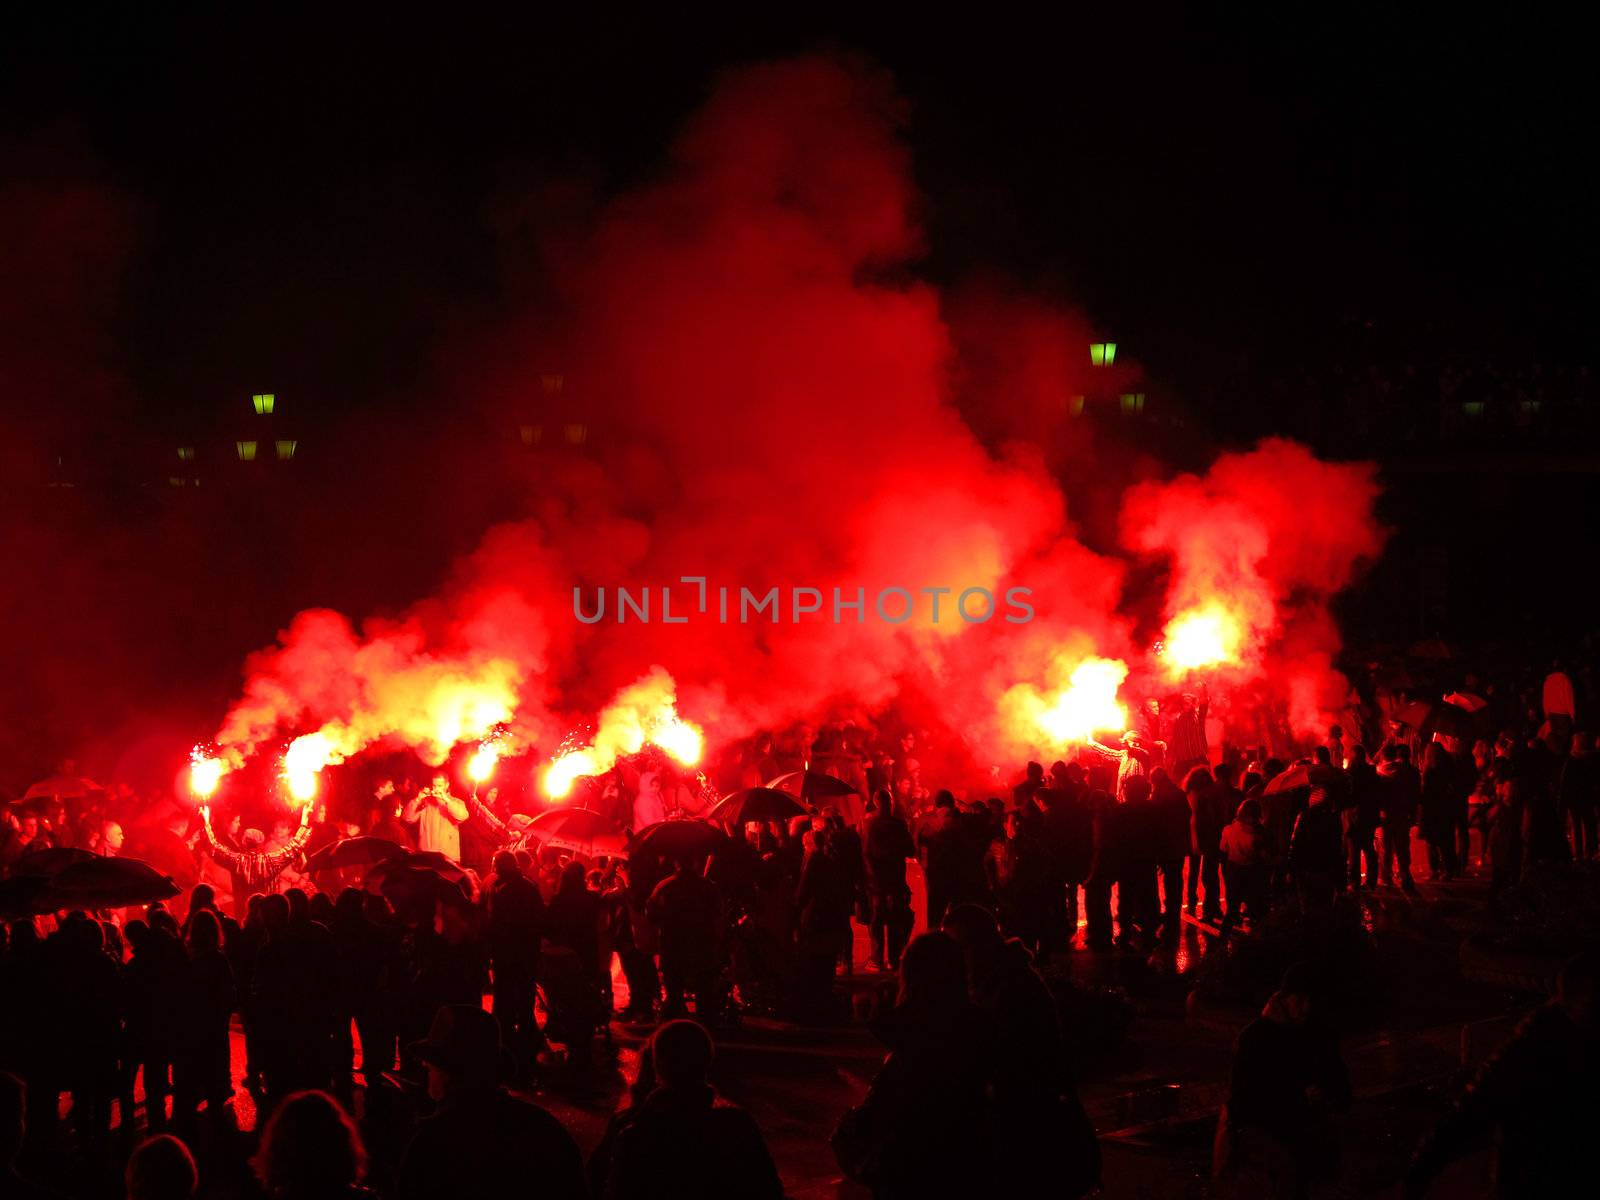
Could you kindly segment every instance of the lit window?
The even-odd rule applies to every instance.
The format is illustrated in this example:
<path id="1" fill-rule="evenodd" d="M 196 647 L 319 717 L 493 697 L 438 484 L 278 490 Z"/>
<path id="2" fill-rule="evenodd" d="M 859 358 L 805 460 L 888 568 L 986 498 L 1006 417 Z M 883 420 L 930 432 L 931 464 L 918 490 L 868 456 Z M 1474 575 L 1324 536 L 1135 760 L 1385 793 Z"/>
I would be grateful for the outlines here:
<path id="1" fill-rule="evenodd" d="M 566 441 L 571 445 L 582 445 L 586 441 L 587 433 L 586 424 L 567 424 L 564 429 Z"/>
<path id="2" fill-rule="evenodd" d="M 236 447 L 238 458 L 242 461 L 254 461 L 257 451 L 257 441 L 238 441 Z"/>
<path id="3" fill-rule="evenodd" d="M 1482 416 L 1485 410 L 1486 406 L 1484 401 L 1467 401 L 1462 404 L 1464 414 L 1468 417 L 1474 418 Z"/>
<path id="4" fill-rule="evenodd" d="M 542 426 L 536 425 L 521 425 L 518 433 L 523 444 L 530 446 L 539 444 L 542 440 Z"/>
<path id="5" fill-rule="evenodd" d="M 177 448 L 177 456 L 182 461 L 193 461 L 195 458 L 195 448 L 191 446 L 181 446 Z"/>
<path id="6" fill-rule="evenodd" d="M 1121 410 L 1126 414 L 1138 414 L 1143 412 L 1145 399 L 1145 393 L 1127 393 L 1120 396 Z"/>
<path id="7" fill-rule="evenodd" d="M 256 394 L 252 396 L 254 411 L 259 415 L 269 415 L 273 413 L 275 404 L 275 394 Z"/>
<path id="8" fill-rule="evenodd" d="M 1111 342 L 1091 343 L 1090 348 L 1091 363 L 1095 366 L 1110 366 L 1114 364 L 1118 344 Z"/>
<path id="9" fill-rule="evenodd" d="M 1067 408 L 1070 415 L 1074 417 L 1081 417 L 1085 410 L 1086 398 L 1082 393 L 1068 397 L 1067 402 Z"/>
<path id="10" fill-rule="evenodd" d="M 279 460 L 288 460 L 293 458 L 297 447 L 297 440 L 276 440 L 275 445 L 276 455 Z"/>
<path id="11" fill-rule="evenodd" d="M 1524 399 L 1520 401 L 1520 408 L 1522 412 L 1530 414 L 1535 414 L 1539 412 L 1541 407 L 1541 401 L 1537 399 Z"/>
<path id="12" fill-rule="evenodd" d="M 564 376 L 560 374 L 549 373 L 540 375 L 542 389 L 546 396 L 557 396 L 562 393 L 564 386 Z"/>
<path id="13" fill-rule="evenodd" d="M 168 478 L 169 485 L 173 487 L 183 487 L 185 484 L 185 478 L 173 476 Z"/>

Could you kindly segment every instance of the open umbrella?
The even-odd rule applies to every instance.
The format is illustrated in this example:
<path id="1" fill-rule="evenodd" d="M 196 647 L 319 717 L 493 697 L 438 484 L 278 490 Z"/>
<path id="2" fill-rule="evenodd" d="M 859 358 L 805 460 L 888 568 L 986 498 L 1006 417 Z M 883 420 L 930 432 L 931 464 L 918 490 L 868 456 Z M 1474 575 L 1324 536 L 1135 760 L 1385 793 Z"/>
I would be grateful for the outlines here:
<path id="1" fill-rule="evenodd" d="M 181 890 L 173 880 L 143 861 L 127 858 L 96 857 L 93 861 L 79 863 L 65 868 L 50 881 L 45 897 L 53 910 L 72 908 L 115 908 L 167 900 L 179 895 Z"/>
<path id="2" fill-rule="evenodd" d="M 17 803 L 25 803 L 34 801 L 77 798 L 104 791 L 101 785 L 85 777 L 58 775 L 41 780 L 30 786 Z"/>
<path id="3" fill-rule="evenodd" d="M 407 853 L 403 847 L 391 840 L 373 836 L 358 836 L 339 840 L 322 848 L 308 858 L 306 868 L 307 873 L 368 866 L 403 856 Z"/>
<path id="4" fill-rule="evenodd" d="M 656 859 L 669 859 L 706 857 L 726 848 L 729 844 L 729 839 L 722 829 L 705 821 L 691 819 L 663 821 L 650 826 L 640 832 L 633 846 L 633 858 L 644 856 Z"/>
<path id="5" fill-rule="evenodd" d="M 67 867 L 97 859 L 99 856 L 88 850 L 66 847 L 54 847 L 22 855 L 14 864 L 11 871 L 12 876 L 48 879 L 52 878 Z"/>
<path id="6" fill-rule="evenodd" d="M 1276 776 L 1265 785 L 1264 794 L 1275 794 L 1311 787 L 1309 764 L 1301 763 L 1290 767 Z"/>
<path id="7" fill-rule="evenodd" d="M 766 788 L 787 792 L 809 804 L 815 804 L 822 800 L 840 798 L 857 794 L 855 787 L 835 777 L 816 771 L 798 771 L 784 774 L 768 782 Z"/>
<path id="8" fill-rule="evenodd" d="M 525 832 L 549 846 L 568 850 L 593 858 L 601 856 L 623 857 L 627 854 L 626 834 L 616 823 L 603 814 L 585 809 L 559 808 L 540 813 L 528 822 Z"/>
<path id="9" fill-rule="evenodd" d="M 458 864 L 442 853 L 403 851 L 400 855 L 378 862 L 367 871 L 366 882 L 367 890 L 384 891 L 384 881 L 391 876 L 398 877 L 410 872 L 425 872 L 454 885 L 466 878 L 466 873 Z"/>
<path id="10" fill-rule="evenodd" d="M 402 865 L 401 860 L 395 859 L 380 864 L 368 873 L 365 883 L 367 891 L 380 894 L 387 898 L 397 911 L 403 912 L 414 906 L 429 905 L 440 901 L 464 906 L 468 903 L 467 896 L 459 882 L 450 880 L 428 868 Z"/>
<path id="11" fill-rule="evenodd" d="M 1420 730 L 1434 711 L 1434 705 L 1428 701 L 1412 700 L 1397 705 L 1391 715 L 1391 719 L 1402 723 L 1416 730 Z"/>
<path id="12" fill-rule="evenodd" d="M 796 816 L 806 815 L 806 808 L 788 792 L 770 788 L 748 788 L 729 794 L 709 812 L 709 819 L 716 821 L 729 830 L 735 830 L 750 822 L 787 821 Z"/>

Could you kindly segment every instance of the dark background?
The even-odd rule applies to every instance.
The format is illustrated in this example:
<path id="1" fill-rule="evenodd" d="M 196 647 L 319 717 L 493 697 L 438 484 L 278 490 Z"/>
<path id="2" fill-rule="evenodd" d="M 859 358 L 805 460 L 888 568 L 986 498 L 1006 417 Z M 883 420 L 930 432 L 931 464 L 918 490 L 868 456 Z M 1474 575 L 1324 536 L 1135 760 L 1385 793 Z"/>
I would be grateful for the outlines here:
<path id="1" fill-rule="evenodd" d="M 429 589 L 515 493 L 498 451 L 481 453 L 473 487 L 437 464 L 489 437 L 494 415 L 441 390 L 440 345 L 511 306 L 494 228 L 506 199 L 567 179 L 607 194 L 648 177 L 668 139 L 725 66 L 812 49 L 859 51 L 891 71 L 912 108 L 909 136 L 928 209 L 927 276 L 946 283 L 992 273 L 1084 310 L 1145 369 L 1155 417 L 1144 439 L 1182 466 L 1271 432 L 1305 437 L 1327 454 L 1378 458 L 1387 484 L 1384 515 L 1398 531 L 1387 557 L 1346 605 L 1347 633 L 1357 643 L 1403 642 L 1437 632 L 1469 641 L 1574 638 L 1588 630 L 1596 468 L 1587 363 L 1596 307 L 1591 43 L 1581 30 L 1519 6 L 1436 18 L 1341 5 L 1313 23 L 1264 8 L 1209 14 L 1111 6 L 812 15 L 782 28 L 709 16 L 622 16 L 589 24 L 563 10 L 229 7 L 210 12 L 38 5 L 8 18 L 0 44 L 0 174 L 8 268 L 0 352 L 9 566 L 4 635 L 20 649 L 43 626 L 62 652 L 14 677 L 20 693 L 0 753 L 33 761 L 106 721 L 124 704 L 115 680 L 171 683 L 144 696 L 153 720 L 212 718 L 235 686 L 238 658 L 308 603 L 364 612 L 398 607 Z M 229 447 L 259 389 L 281 397 L 271 433 L 300 447 L 283 471 L 207 475 L 202 488 L 170 488 L 174 444 Z M 1441 370 L 1471 370 L 1466 392 L 1440 389 Z M 1481 416 L 1462 419 L 1462 396 L 1483 397 Z"/>

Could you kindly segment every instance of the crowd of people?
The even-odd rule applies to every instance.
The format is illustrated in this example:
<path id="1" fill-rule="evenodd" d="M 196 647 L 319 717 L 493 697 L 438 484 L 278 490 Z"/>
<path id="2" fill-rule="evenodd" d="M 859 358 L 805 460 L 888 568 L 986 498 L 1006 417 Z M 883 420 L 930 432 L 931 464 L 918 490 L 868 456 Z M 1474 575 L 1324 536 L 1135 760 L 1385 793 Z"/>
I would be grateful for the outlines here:
<path id="1" fill-rule="evenodd" d="M 1371 888 L 1416 897 L 1419 885 L 1485 874 L 1491 899 L 1545 861 L 1595 858 L 1600 758 L 1576 719 L 1582 686 L 1557 667 L 1518 721 L 1481 699 L 1448 725 L 1382 714 L 1358 732 L 1338 726 L 1293 757 L 1209 743 L 1205 689 L 1140 707 L 1136 726 L 1049 767 L 1030 762 L 1003 795 L 977 798 L 923 785 L 924 730 L 866 743 L 852 726 L 798 732 L 799 766 L 840 778 L 851 794 L 788 820 L 757 820 L 676 853 L 583 856 L 515 836 L 513 816 L 494 792 L 458 798 L 444 773 L 424 784 L 380 779 L 357 821 L 335 821 L 314 804 L 265 833 L 229 816 L 157 803 L 135 824 L 116 790 L 84 803 L 12 807 L 0 844 L 0 865 L 19 873 L 44 849 L 122 853 L 128 824 L 195 880 L 185 896 L 135 909 L 66 911 L 0 926 L 0 1144 L 16 1195 L 29 1172 L 78 1188 L 69 1150 L 96 1156 L 143 1133 L 126 1173 L 130 1195 L 237 1194 L 244 1159 L 225 1135 L 240 1085 L 268 1117 L 251 1160 L 259 1188 L 286 1196 L 445 1196 L 532 1180 L 554 1195 L 782 1195 L 774 1161 L 754 1120 L 709 1085 L 714 1035 L 753 1011 L 804 1022 L 849 1021 L 840 974 L 898 972 L 896 1001 L 869 1021 L 887 1056 L 864 1101 L 842 1117 L 833 1141 L 841 1168 L 881 1197 L 988 1193 L 996 1179 L 1052 1174 L 1074 1196 L 1099 1179 L 1099 1154 L 1041 966 L 1078 952 L 1171 950 L 1189 927 L 1220 944 L 1278 912 L 1314 912 Z M 1218 1162 L 1253 1143 L 1274 1148 L 1291 1176 L 1312 1172 L 1321 1154 L 1310 1115 L 1276 1094 L 1347 1097 L 1334 1037 L 1315 1020 L 1314 987 L 1294 972 L 1242 1039 Z M 586 1165 L 571 1135 L 524 1091 L 587 1071 L 618 1021 L 654 1030 L 630 1099 Z M 392 839 L 455 868 L 403 888 L 364 888 L 349 868 L 317 870 L 307 855 L 350 835 Z M 794 737 L 756 737 L 727 760 L 736 782 L 771 778 L 793 763 Z M 648 770 L 620 783 L 622 815 L 663 802 Z M 243 1072 L 234 1079 L 233 1030 L 242 1033 Z"/>

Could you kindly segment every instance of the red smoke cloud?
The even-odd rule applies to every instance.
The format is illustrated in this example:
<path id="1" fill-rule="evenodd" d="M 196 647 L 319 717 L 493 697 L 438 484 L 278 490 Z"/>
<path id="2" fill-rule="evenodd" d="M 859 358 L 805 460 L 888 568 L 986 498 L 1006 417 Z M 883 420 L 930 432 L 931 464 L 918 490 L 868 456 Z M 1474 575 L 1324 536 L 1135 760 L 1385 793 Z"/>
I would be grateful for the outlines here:
<path id="1" fill-rule="evenodd" d="M 1330 664 L 1341 643 L 1327 605 L 1350 582 L 1358 566 L 1379 554 L 1385 537 L 1372 512 L 1378 490 L 1372 465 L 1319 462 L 1305 447 L 1279 439 L 1266 439 L 1248 453 L 1222 455 L 1204 477 L 1185 474 L 1165 483 L 1145 483 L 1128 491 L 1123 504 L 1123 537 L 1130 551 L 1165 556 L 1172 564 L 1165 608 L 1167 618 L 1219 612 L 1236 622 L 1240 634 L 1230 669 L 1247 677 L 1268 676 L 1288 698 L 1291 726 L 1298 732 L 1313 733 L 1343 704 L 1348 685 Z M 1168 622 L 1169 639 L 1178 621 Z"/>
<path id="2" fill-rule="evenodd" d="M 536 455 L 528 483 L 531 516 L 493 530 L 443 593 L 395 624 L 356 633 L 334 614 L 301 614 L 277 648 L 250 660 L 245 697 L 226 720 L 221 742 L 240 747 L 330 722 L 429 749 L 405 714 L 428 710 L 433 682 L 505 666 L 522 736 L 549 753 L 563 732 L 656 665 L 672 675 L 681 712 L 718 739 L 834 711 L 877 712 L 909 687 L 933 698 L 982 763 L 995 763 L 1041 743 L 999 700 L 1018 684 L 1057 689 L 1085 657 L 1132 659 L 1131 620 L 1122 613 L 1124 561 L 1082 545 L 1050 468 L 1062 464 L 1016 436 L 1050 418 L 1046 411 L 990 421 L 983 443 L 957 410 L 1001 398 L 961 393 L 1001 375 L 1016 344 L 1084 357 L 1082 323 L 1014 299 L 1027 324 L 963 319 L 959 364 L 943 297 L 911 273 L 923 244 L 898 98 L 880 73 L 819 56 L 731 73 L 677 140 L 658 181 L 544 235 L 542 271 L 551 302 L 475 349 L 474 389 L 514 399 L 539 394 L 541 372 L 561 363 L 592 434 L 588 456 Z M 1223 549 L 1234 555 L 1219 578 L 1284 610 L 1260 635 L 1260 662 L 1303 601 L 1317 612 L 1377 541 L 1348 534 L 1347 522 L 1370 522 L 1371 472 L 1320 464 L 1298 447 L 1273 442 L 1250 455 L 1224 457 L 1208 477 L 1135 490 L 1127 504 L 1130 550 L 1174 557 L 1174 595 L 1194 585 Z M 710 588 L 806 589 L 866 596 L 865 621 L 725 624 L 693 611 L 696 592 L 679 578 L 704 575 Z M 937 625 L 920 594 L 916 619 L 897 626 L 874 618 L 873 597 L 885 587 L 951 588 Z M 655 592 L 651 623 L 616 623 L 613 589 L 672 586 L 682 625 L 663 625 Z M 957 591 L 983 587 L 1002 604 L 992 620 L 968 625 L 953 614 Z M 613 593 L 605 621 L 583 625 L 572 613 L 573 588 Z M 1006 623 L 1002 596 L 1009 587 L 1031 588 L 1032 622 Z M 1330 651 L 1325 628 L 1294 662 Z M 1234 533 L 1255 537 L 1241 555 Z"/>

